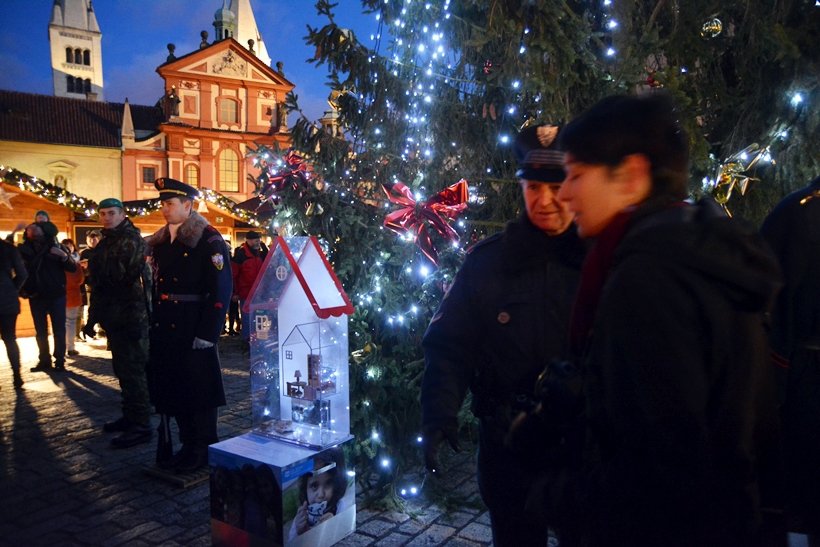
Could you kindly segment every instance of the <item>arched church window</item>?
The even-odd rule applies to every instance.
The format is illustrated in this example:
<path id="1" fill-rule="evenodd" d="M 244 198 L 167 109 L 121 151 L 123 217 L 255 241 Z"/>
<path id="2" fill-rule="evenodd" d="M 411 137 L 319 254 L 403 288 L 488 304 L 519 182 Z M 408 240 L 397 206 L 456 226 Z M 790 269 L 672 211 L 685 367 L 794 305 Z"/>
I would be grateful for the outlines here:
<path id="1" fill-rule="evenodd" d="M 84 82 L 84 88 L 83 92 L 88 93 L 92 92 L 91 91 L 91 80 L 89 79 L 85 79 Z"/>
<path id="2" fill-rule="evenodd" d="M 83 51 L 83 64 L 87 66 L 90 66 L 90 50 L 87 49 Z"/>
<path id="3" fill-rule="evenodd" d="M 230 149 L 223 149 L 219 156 L 219 190 L 225 192 L 239 192 L 239 161 L 237 153 Z"/>
<path id="4" fill-rule="evenodd" d="M 82 50 L 78 48 L 77 47 L 74 51 L 74 63 L 79 65 L 82 61 Z"/>
<path id="5" fill-rule="evenodd" d="M 66 84 L 67 92 L 70 93 L 75 93 L 74 77 L 67 75 L 66 78 Z"/>
<path id="6" fill-rule="evenodd" d="M 74 61 L 73 51 L 72 48 L 68 47 L 66 49 L 66 63 L 73 63 Z"/>

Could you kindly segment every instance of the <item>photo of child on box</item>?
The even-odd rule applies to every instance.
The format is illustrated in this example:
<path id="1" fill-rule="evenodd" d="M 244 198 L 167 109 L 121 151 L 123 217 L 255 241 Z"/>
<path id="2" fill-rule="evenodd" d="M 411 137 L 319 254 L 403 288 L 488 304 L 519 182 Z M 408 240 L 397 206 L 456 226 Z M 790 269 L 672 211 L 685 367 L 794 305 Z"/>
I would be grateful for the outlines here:
<path id="1" fill-rule="evenodd" d="M 298 478 L 292 488 L 298 492 L 298 505 L 293 519 L 289 527 L 288 539 L 292 540 L 310 530 L 316 526 L 326 522 L 345 509 L 345 496 L 348 478 L 345 467 L 344 455 L 341 449 L 332 449 L 315 458 L 313 471 L 304 474 Z"/>

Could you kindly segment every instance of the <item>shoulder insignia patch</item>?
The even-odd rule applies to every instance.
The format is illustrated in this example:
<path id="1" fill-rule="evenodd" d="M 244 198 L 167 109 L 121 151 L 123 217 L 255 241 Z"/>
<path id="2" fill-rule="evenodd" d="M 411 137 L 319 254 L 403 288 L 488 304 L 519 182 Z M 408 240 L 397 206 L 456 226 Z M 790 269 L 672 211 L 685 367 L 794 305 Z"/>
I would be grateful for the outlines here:
<path id="1" fill-rule="evenodd" d="M 223 255 L 219 253 L 216 253 L 212 255 L 211 260 L 212 264 L 216 267 L 216 269 L 221 271 L 223 269 L 224 265 L 224 259 Z"/>

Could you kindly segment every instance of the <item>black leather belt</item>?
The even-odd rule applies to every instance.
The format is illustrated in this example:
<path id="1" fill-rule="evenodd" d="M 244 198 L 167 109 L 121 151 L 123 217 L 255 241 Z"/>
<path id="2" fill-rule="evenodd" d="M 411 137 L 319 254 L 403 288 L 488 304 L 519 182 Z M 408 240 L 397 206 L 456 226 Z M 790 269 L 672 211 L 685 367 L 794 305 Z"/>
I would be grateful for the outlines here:
<path id="1" fill-rule="evenodd" d="M 205 300 L 204 296 L 195 294 L 177 294 L 163 293 L 158 296 L 161 301 L 169 301 L 192 302 L 199 302 Z"/>

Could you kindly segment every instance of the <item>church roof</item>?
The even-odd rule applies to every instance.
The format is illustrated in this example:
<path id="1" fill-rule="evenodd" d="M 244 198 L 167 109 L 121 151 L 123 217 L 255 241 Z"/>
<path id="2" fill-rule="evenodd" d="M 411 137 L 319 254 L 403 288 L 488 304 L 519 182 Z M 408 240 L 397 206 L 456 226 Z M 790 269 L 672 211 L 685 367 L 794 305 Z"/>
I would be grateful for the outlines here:
<path id="1" fill-rule="evenodd" d="M 124 104 L 43 95 L 0 90 L 0 140 L 26 142 L 112 148 L 120 148 Z M 130 104 L 134 130 L 155 133 L 164 117 L 159 107 Z"/>

